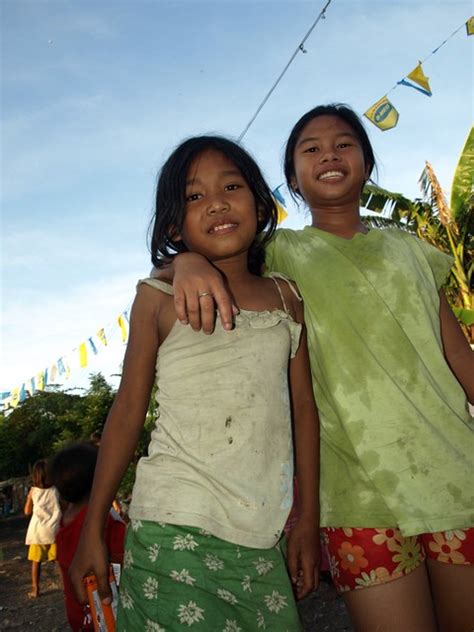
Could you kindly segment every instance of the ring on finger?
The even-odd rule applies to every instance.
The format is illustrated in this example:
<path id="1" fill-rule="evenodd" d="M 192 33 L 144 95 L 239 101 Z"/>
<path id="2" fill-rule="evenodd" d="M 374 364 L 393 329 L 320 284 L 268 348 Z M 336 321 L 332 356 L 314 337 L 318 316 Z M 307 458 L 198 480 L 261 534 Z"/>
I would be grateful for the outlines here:
<path id="1" fill-rule="evenodd" d="M 211 292 L 200 292 L 199 291 L 198 296 L 199 299 L 206 296 L 213 296 Z"/>

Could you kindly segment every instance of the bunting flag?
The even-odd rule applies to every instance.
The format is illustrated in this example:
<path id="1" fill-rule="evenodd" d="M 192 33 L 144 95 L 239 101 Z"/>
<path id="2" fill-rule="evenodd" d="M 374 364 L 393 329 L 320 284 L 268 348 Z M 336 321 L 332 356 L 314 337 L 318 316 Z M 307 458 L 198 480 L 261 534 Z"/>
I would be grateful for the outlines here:
<path id="1" fill-rule="evenodd" d="M 90 337 L 89 336 L 88 341 L 95 356 L 96 354 L 97 356 L 97 349 L 94 342 L 92 337 Z"/>
<path id="2" fill-rule="evenodd" d="M 432 96 L 432 92 L 429 83 L 429 79 L 424 73 L 422 68 L 422 64 L 420 61 L 418 64 L 405 78 L 398 82 L 399 85 L 403 85 L 417 90 L 423 94 L 427 96 Z"/>
<path id="3" fill-rule="evenodd" d="M 33 395 L 36 391 L 36 381 L 34 377 L 32 377 L 26 384 L 26 389 L 31 397 Z"/>
<path id="4" fill-rule="evenodd" d="M 470 18 L 469 18 L 466 23 L 466 27 L 467 35 L 469 36 L 474 35 L 474 16 Z"/>
<path id="5" fill-rule="evenodd" d="M 393 105 L 386 96 L 384 96 L 367 110 L 364 114 L 373 124 L 383 131 L 393 128 L 398 124 L 399 114 Z"/>
<path id="6" fill-rule="evenodd" d="M 80 368 L 83 368 L 87 366 L 88 362 L 88 357 L 86 343 L 84 342 L 79 345 L 79 364 Z"/>
<path id="7" fill-rule="evenodd" d="M 97 337 L 104 346 L 107 346 L 107 340 L 104 327 L 102 328 L 97 331 Z"/>
<path id="8" fill-rule="evenodd" d="M 44 390 L 45 384 L 45 375 L 43 371 L 40 371 L 36 376 L 36 389 L 39 390 Z"/>
<path id="9" fill-rule="evenodd" d="M 286 203 L 284 198 L 279 190 L 284 184 L 281 184 L 271 192 L 273 196 L 277 210 L 277 223 L 280 224 L 288 217 L 288 213 L 285 208 Z"/>
<path id="10" fill-rule="evenodd" d="M 57 365 L 56 363 L 52 365 L 50 369 L 50 381 L 53 383 L 55 383 L 58 372 Z"/>
<path id="11" fill-rule="evenodd" d="M 127 340 L 128 334 L 127 327 L 128 319 L 127 312 L 125 311 L 118 317 L 117 321 L 121 331 L 122 341 L 124 344 Z"/>

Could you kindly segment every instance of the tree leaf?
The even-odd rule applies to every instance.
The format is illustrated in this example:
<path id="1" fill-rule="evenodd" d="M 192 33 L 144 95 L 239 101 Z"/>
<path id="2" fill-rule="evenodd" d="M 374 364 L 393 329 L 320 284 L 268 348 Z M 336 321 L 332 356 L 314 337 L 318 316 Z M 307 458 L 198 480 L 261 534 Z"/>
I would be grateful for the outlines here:
<path id="1" fill-rule="evenodd" d="M 472 127 L 469 133 L 459 159 L 455 172 L 452 184 L 450 205 L 453 215 L 456 220 L 460 221 L 460 214 L 465 215 L 468 209 L 472 210 L 473 202 L 473 195 L 472 184 L 474 169 L 474 127 Z"/>

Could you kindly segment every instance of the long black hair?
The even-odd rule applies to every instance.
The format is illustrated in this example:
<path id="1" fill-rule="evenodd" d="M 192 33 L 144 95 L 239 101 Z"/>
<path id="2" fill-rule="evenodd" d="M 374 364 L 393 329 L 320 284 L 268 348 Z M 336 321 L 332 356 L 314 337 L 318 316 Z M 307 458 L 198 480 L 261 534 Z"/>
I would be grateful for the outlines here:
<path id="1" fill-rule="evenodd" d="M 181 143 L 173 152 L 163 166 L 159 175 L 156 191 L 155 213 L 150 226 L 150 243 L 151 259 L 154 266 L 161 267 L 174 256 L 188 250 L 183 242 L 174 238 L 180 232 L 184 223 L 186 200 L 185 192 L 188 171 L 194 159 L 206 150 L 211 149 L 220 152 L 234 163 L 247 183 L 255 199 L 255 204 L 257 211 L 257 235 L 249 250 L 248 261 L 249 270 L 254 274 L 260 274 L 264 258 L 264 248 L 276 229 L 277 221 L 277 211 L 274 199 L 255 160 L 238 144 L 224 137 L 213 135 L 204 135 L 190 138 Z"/>

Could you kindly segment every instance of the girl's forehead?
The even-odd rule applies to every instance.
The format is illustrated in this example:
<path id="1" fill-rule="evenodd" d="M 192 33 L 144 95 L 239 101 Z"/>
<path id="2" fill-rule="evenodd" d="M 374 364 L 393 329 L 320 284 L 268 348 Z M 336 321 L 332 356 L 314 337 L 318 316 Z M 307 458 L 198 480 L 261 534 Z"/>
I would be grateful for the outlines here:
<path id="1" fill-rule="evenodd" d="M 298 139 L 298 144 L 307 138 L 315 139 L 326 136 L 338 134 L 342 135 L 347 134 L 358 138 L 352 126 L 343 119 L 335 115 L 321 115 L 310 120 L 303 128 Z"/>
<path id="2" fill-rule="evenodd" d="M 233 176 L 242 175 L 240 170 L 233 161 L 232 159 L 220 151 L 213 148 L 205 149 L 194 157 L 189 166 L 186 176 L 186 182 L 191 183 L 197 180 L 201 181 L 219 176 Z"/>

